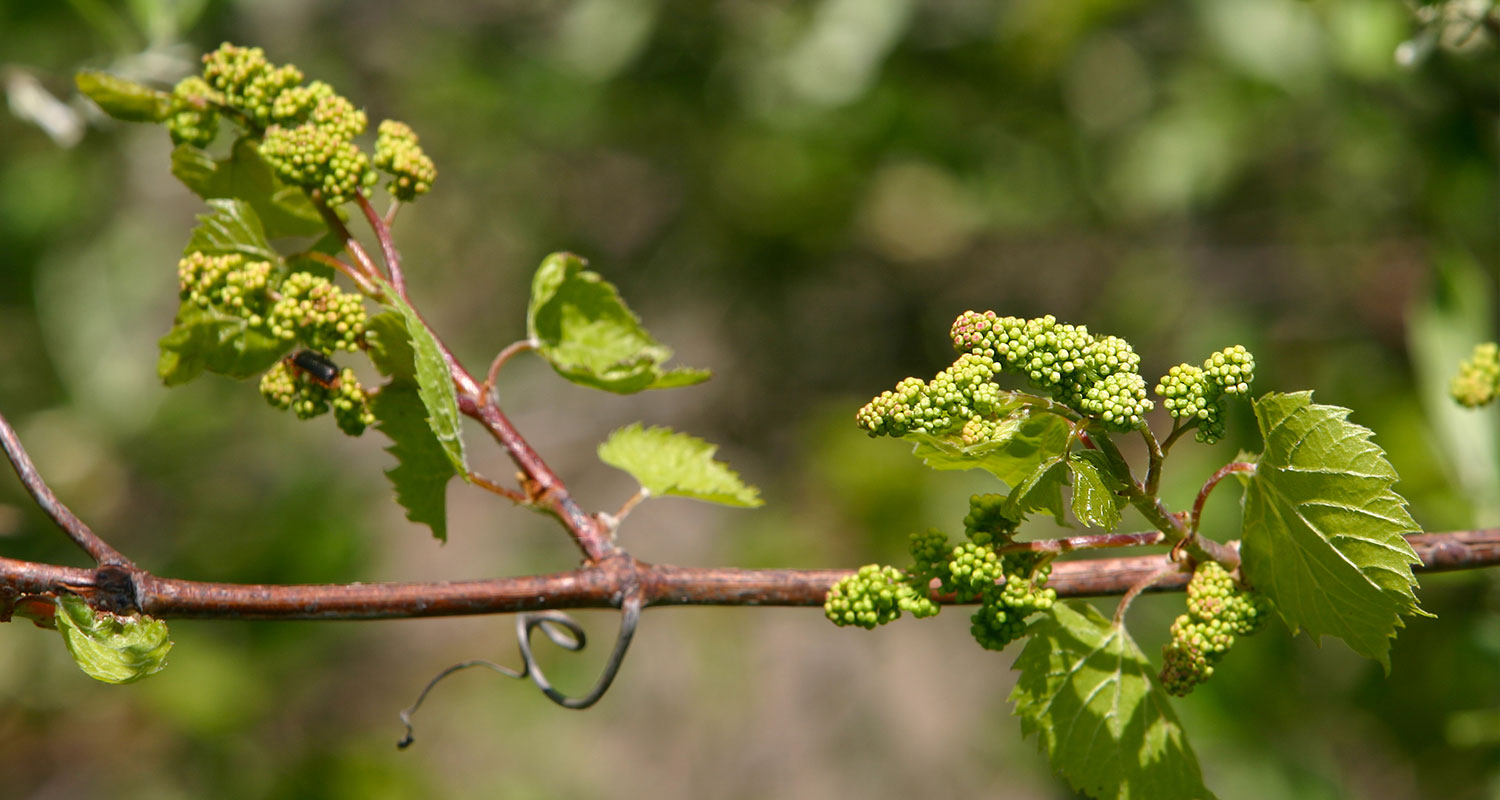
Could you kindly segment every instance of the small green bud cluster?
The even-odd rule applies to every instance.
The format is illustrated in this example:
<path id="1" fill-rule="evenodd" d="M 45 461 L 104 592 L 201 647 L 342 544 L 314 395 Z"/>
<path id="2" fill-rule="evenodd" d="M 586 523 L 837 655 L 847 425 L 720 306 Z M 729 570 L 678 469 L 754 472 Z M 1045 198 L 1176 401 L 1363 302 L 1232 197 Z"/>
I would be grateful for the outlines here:
<path id="1" fill-rule="evenodd" d="M 1240 590 L 1229 573 L 1217 562 L 1204 562 L 1197 567 L 1187 589 L 1188 614 L 1179 615 L 1171 627 L 1171 639 L 1163 648 L 1163 666 L 1160 678 L 1167 691 L 1175 696 L 1185 696 L 1198 684 L 1212 676 L 1215 665 L 1234 644 L 1236 636 L 1248 636 L 1258 631 L 1269 617 L 1271 609 L 1269 600 L 1257 592 Z"/>
<path id="2" fill-rule="evenodd" d="M 418 144 L 418 137 L 408 125 L 399 121 L 385 120 L 378 128 L 374 162 L 376 168 L 392 175 L 393 179 L 388 185 L 389 192 L 399 200 L 409 201 L 429 191 L 436 178 L 436 167 Z"/>
<path id="3" fill-rule="evenodd" d="M 219 115 L 213 108 L 225 102 L 224 97 L 199 76 L 190 76 L 183 79 L 174 87 L 171 98 L 171 110 L 165 122 L 169 134 L 174 145 L 188 144 L 199 147 L 207 147 L 213 140 L 218 132 Z"/>
<path id="4" fill-rule="evenodd" d="M 954 345 L 961 353 L 956 362 L 927 382 L 910 377 L 870 401 L 856 415 L 856 423 L 871 435 L 903 436 L 907 433 L 950 434 L 957 432 L 966 446 L 991 440 L 998 434 L 1008 395 L 991 380 L 1002 372 L 1022 375 L 1072 409 L 1102 421 L 1107 429 L 1124 432 L 1141 428 L 1152 405 L 1139 372 L 1139 358 L 1127 342 L 1113 336 L 1095 337 L 1085 327 L 1059 323 L 1051 316 L 1027 320 L 969 311 L 958 317 L 951 330 Z"/>
<path id="5" fill-rule="evenodd" d="M 267 128 L 258 152 L 284 181 L 319 191 L 328 204 L 337 205 L 352 199 L 361 187 L 373 181 L 374 175 L 369 168 L 369 159 L 360 149 L 336 130 L 308 123 L 290 128 L 274 125 Z"/>
<path id="6" fill-rule="evenodd" d="M 269 291 L 279 279 L 279 275 L 270 262 L 249 260 L 242 254 L 211 255 L 195 250 L 183 257 L 178 264 L 180 298 L 205 309 L 212 308 L 224 313 L 244 319 L 253 327 L 260 327 L 265 321 L 270 303 Z"/>
<path id="7" fill-rule="evenodd" d="M 375 421 L 368 396 L 359 383 L 352 370 L 346 367 L 341 371 L 339 379 L 331 385 L 320 384 L 305 372 L 281 360 L 263 375 L 259 387 L 262 394 L 272 406 L 284 410 L 291 410 L 301 419 L 310 419 L 332 410 L 338 427 L 348 435 L 357 436 Z"/>
<path id="8" fill-rule="evenodd" d="M 971 617 L 971 633 L 982 647 L 991 650 L 1001 650 L 1025 633 L 1026 625 L 1025 621 L 1031 614 L 1051 608 L 1056 599 L 1056 591 L 1045 586 L 1051 571 L 1050 559 L 1035 553 L 1010 553 L 1003 557 L 1003 583 L 991 584 L 980 597 L 980 607 Z"/>
<path id="9" fill-rule="evenodd" d="M 861 567 L 856 574 L 846 577 L 834 585 L 825 600 L 825 615 L 838 626 L 854 625 L 868 629 L 888 623 L 900 617 L 903 610 L 919 618 L 936 615 L 940 607 L 929 598 L 924 585 L 919 589 L 903 571 L 895 567 L 872 564 Z"/>
<path id="10" fill-rule="evenodd" d="M 949 581 L 948 560 L 952 549 L 947 535 L 935 529 L 929 529 L 925 532 L 913 532 L 909 538 L 909 550 L 913 559 L 913 567 L 910 572 L 914 577 L 925 578 L 929 581 L 935 578 L 943 582 Z"/>
<path id="11" fill-rule="evenodd" d="M 1476 408 L 1487 405 L 1500 396 L 1500 343 L 1487 342 L 1476 345 L 1470 358 L 1460 365 L 1459 371 L 1450 384 L 1450 393 L 1454 400 L 1465 407 Z"/>
<path id="12" fill-rule="evenodd" d="M 993 359 L 973 354 L 964 354 L 929 382 L 910 377 L 897 384 L 894 391 L 885 391 L 857 412 L 856 423 L 872 435 L 901 436 L 910 431 L 938 434 L 966 426 L 966 436 L 973 425 L 992 424 L 1003 394 L 991 379 L 997 371 Z M 984 435 L 985 428 L 971 434 Z"/>
<path id="13" fill-rule="evenodd" d="M 981 598 L 1002 579 L 1003 571 L 1002 559 L 994 549 L 966 541 L 951 550 L 947 567 L 947 579 L 942 586 L 943 591 L 955 594 L 960 602 L 972 602 Z"/>
<path id="14" fill-rule="evenodd" d="M 975 494 L 970 497 L 970 510 L 963 520 L 966 536 L 972 541 L 979 545 L 1000 546 L 1009 543 L 1013 537 L 1019 521 L 1012 518 L 1005 508 L 1009 496 L 1001 494 Z"/>
<path id="15" fill-rule="evenodd" d="M 203 79 L 223 96 L 223 103 L 238 111 L 257 126 L 265 126 L 270 120 L 275 102 L 281 93 L 300 84 L 304 78 L 301 71 L 293 65 L 276 66 L 269 63 L 262 49 L 240 47 L 226 42 L 216 50 L 203 56 Z"/>
<path id="16" fill-rule="evenodd" d="M 273 334 L 288 342 L 299 340 L 312 349 L 327 352 L 342 350 L 353 352 L 357 349 L 367 321 L 367 313 L 360 294 L 343 292 L 326 279 L 306 272 L 296 272 L 287 277 L 279 287 L 280 296 L 270 310 L 269 323 Z"/>
<path id="17" fill-rule="evenodd" d="M 1045 586 L 1051 570 L 1050 557 L 1034 552 L 999 554 L 997 547 L 1010 542 L 1016 523 L 1002 513 L 1004 496 L 989 494 L 970 497 L 970 513 L 965 519 L 965 530 L 970 541 L 952 546 L 947 535 L 935 529 L 910 534 L 909 546 L 914 565 L 906 572 L 892 566 L 868 565 L 834 586 L 825 601 L 825 614 L 836 624 L 870 628 L 893 621 L 905 610 L 918 618 L 936 615 L 941 607 L 930 599 L 930 590 L 935 581 L 940 591 L 953 594 L 959 602 L 978 602 L 980 607 L 971 618 L 971 631 L 981 646 L 998 651 L 1025 633 L 1027 616 L 1051 608 L 1057 593 Z"/>
<path id="18" fill-rule="evenodd" d="M 992 358 L 1002 371 L 1024 375 L 1032 385 L 1050 393 L 1061 402 L 1086 415 L 1101 419 L 1110 430 L 1123 432 L 1142 428 L 1152 404 L 1146 396 L 1145 384 L 1138 371 L 1140 359 L 1129 344 L 1116 336 L 1094 337 L 1086 327 L 1060 323 L 1052 315 L 1031 319 L 998 316 L 995 312 L 965 312 L 956 319 L 950 332 L 956 350 Z"/>
<path id="19" fill-rule="evenodd" d="M 1195 437 L 1199 442 L 1210 443 L 1218 441 L 1225 432 L 1224 416 L 1227 397 L 1245 397 L 1253 380 L 1254 358 L 1243 346 L 1237 345 L 1212 354 L 1200 367 L 1185 363 L 1173 367 L 1160 380 L 1154 391 L 1163 398 L 1163 405 L 1174 419 L 1196 421 L 1198 427 Z"/>

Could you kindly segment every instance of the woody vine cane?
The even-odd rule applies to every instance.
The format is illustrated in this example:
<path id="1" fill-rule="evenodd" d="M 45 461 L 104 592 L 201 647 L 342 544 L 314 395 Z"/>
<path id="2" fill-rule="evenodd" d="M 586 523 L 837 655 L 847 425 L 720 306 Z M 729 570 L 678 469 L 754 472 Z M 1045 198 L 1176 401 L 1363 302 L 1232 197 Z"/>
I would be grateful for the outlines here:
<path id="1" fill-rule="evenodd" d="M 621 664 L 643 608 L 662 605 L 821 605 L 836 624 L 875 627 L 906 613 L 928 618 L 950 604 L 972 604 L 971 630 L 981 647 L 998 650 L 1023 639 L 1013 700 L 1024 731 L 1036 736 L 1058 773 L 1090 796 L 1210 797 L 1168 694 L 1183 695 L 1221 668 L 1234 642 L 1278 618 L 1294 633 L 1329 634 L 1389 668 L 1389 642 L 1408 617 L 1421 616 L 1414 573 L 1500 564 L 1500 530 L 1422 534 L 1393 488 L 1397 475 L 1368 430 L 1350 421 L 1347 409 L 1317 404 L 1309 392 L 1251 395 L 1256 360 L 1237 344 L 1172 368 L 1150 385 L 1129 342 L 1046 316 L 1027 320 L 994 311 L 961 314 L 948 334 L 959 356 L 930 380 L 907 378 L 860 409 L 855 421 L 868 435 L 906 439 L 930 468 L 982 470 L 996 476 L 995 491 L 971 497 L 959 542 L 940 529 L 913 534 L 910 565 L 867 565 L 857 570 L 750 570 L 678 567 L 640 562 L 618 543 L 634 507 L 650 498 L 673 495 L 743 507 L 760 505 L 759 493 L 715 457 L 713 444 L 663 428 L 624 426 L 599 446 L 600 459 L 633 475 L 642 488 L 613 512 L 586 511 L 505 415 L 494 392 L 504 364 L 529 350 L 575 384 L 623 394 L 689 386 L 709 378 L 705 370 L 667 367 L 672 352 L 649 334 L 612 286 L 571 253 L 547 257 L 533 278 L 524 338 L 500 350 L 481 382 L 457 360 L 417 310 L 391 231 L 402 207 L 431 191 L 437 172 L 408 125 L 388 120 L 379 124 L 372 159 L 356 143 L 368 126 L 365 113 L 328 86 L 251 48 L 226 45 L 204 57 L 204 70 L 167 92 L 96 73 L 81 74 L 80 87 L 116 118 L 164 124 L 173 140 L 172 172 L 209 205 L 178 263 L 180 309 L 162 342 L 158 373 L 171 386 L 208 372 L 258 383 L 269 404 L 308 420 L 328 413 L 352 437 L 374 425 L 398 463 L 387 474 L 408 517 L 446 538 L 444 490 L 453 476 L 557 520 L 581 552 L 581 567 L 565 573 L 448 583 L 255 586 L 190 582 L 155 576 L 111 548 L 51 495 L 8 425 L 0 422 L 0 441 L 29 492 L 97 566 L 83 569 L 0 559 L 6 610 L 58 628 L 80 667 L 100 680 L 129 683 L 162 669 L 170 644 L 166 619 L 357 619 L 516 612 L 522 668 L 488 667 L 532 680 L 558 704 L 581 709 L 603 696 Z M 583 647 L 582 632 L 560 610 L 584 607 L 621 608 L 621 628 L 609 663 L 594 689 L 579 698 L 563 695 L 539 671 L 529 638 L 537 629 L 563 648 Z M 1222 437 L 1230 403 L 1250 402 L 1264 449 L 1233 458 L 1206 479 L 1192 509 L 1174 511 L 1158 494 L 1169 457 L 1188 434 L 1207 447 Z M 1187 603 L 1157 666 L 1130 637 L 1128 609 L 1140 593 L 1187 588 Z M 459 417 L 476 419 L 517 465 L 514 482 L 478 475 L 468 467 Z M 1199 527 L 1204 500 L 1227 482 L 1245 493 L 1239 537 L 1208 537 Z M 1493 378 L 1483 345 L 1455 384 L 1455 396 L 1478 406 Z M 1018 525 L 1039 514 L 1092 532 L 1036 541 L 1017 540 Z M 1074 550 L 1168 545 L 1168 554 L 1069 561 Z M 368 357 L 383 382 L 363 386 L 347 360 Z M 1160 437 L 1148 424 L 1155 394 L 1173 421 Z M 1112 618 L 1072 598 L 1120 595 Z M 1137 437 L 1146 463 L 1132 465 L 1119 443 Z M 1132 508 L 1153 530 L 1117 533 Z M 368 248 L 352 231 L 362 223 L 375 245 Z M 1069 736 L 1075 730 L 1097 731 L 1087 742 Z"/>

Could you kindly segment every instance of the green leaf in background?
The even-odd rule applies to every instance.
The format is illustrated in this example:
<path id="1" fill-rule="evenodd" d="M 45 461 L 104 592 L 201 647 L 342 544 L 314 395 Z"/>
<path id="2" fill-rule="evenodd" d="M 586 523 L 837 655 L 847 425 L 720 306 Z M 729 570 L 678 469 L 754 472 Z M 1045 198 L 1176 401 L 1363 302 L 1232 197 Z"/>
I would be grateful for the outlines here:
<path id="1" fill-rule="evenodd" d="M 1210 800 L 1215 796 L 1204 786 L 1199 765 L 1163 689 L 1156 683 L 1151 665 L 1126 631 L 1083 602 L 1060 602 L 1030 626 L 1029 638 L 1014 667 L 1020 674 L 1010 697 L 1025 735 L 1036 735 L 1051 764 L 1075 789 L 1100 800 Z"/>
<path id="2" fill-rule="evenodd" d="M 210 254 L 240 253 L 250 258 L 280 264 L 281 257 L 268 241 L 263 227 L 254 209 L 244 200 L 217 198 L 206 201 L 214 209 L 208 214 L 200 215 L 198 225 L 192 231 L 185 253 L 198 251 Z"/>
<path id="3" fill-rule="evenodd" d="M 75 75 L 75 82 L 79 90 L 91 99 L 109 116 L 125 121 L 136 122 L 159 122 L 166 119 L 171 109 L 171 94 L 105 72 L 82 70 Z"/>
<path id="4" fill-rule="evenodd" d="M 167 386 L 176 386 L 190 381 L 205 370 L 237 379 L 253 377 L 266 370 L 285 354 L 287 344 L 272 334 L 266 325 L 252 326 L 244 319 L 184 301 L 180 305 L 172 328 L 159 342 L 158 373 Z"/>
<path id="5" fill-rule="evenodd" d="M 437 440 L 455 472 L 467 481 L 469 472 L 466 461 L 456 394 L 451 373 L 439 345 L 416 312 L 397 293 L 394 288 L 382 281 L 380 285 L 385 295 L 387 309 L 396 313 L 404 324 L 413 357 L 415 380 L 431 431 Z"/>
<path id="6" fill-rule="evenodd" d="M 1009 410 L 999 422 L 996 434 L 989 440 L 968 446 L 954 438 L 909 432 L 902 437 L 916 442 L 912 452 L 929 467 L 938 470 L 984 469 L 1012 487 L 1020 485 L 1047 459 L 1057 457 L 1067 449 L 1070 432 L 1070 424 L 1058 415 L 1036 411 L 1029 406 L 1022 405 Z"/>
<path id="7" fill-rule="evenodd" d="M 454 466 L 427 421 L 427 411 L 415 382 L 409 379 L 397 379 L 383 387 L 371 400 L 372 410 L 377 419 L 378 429 L 393 442 L 387 449 L 397 460 L 397 465 L 385 472 L 396 493 L 397 502 L 404 508 L 410 521 L 429 526 L 437 539 L 446 541 L 446 486 L 455 473 Z"/>
<path id="8" fill-rule="evenodd" d="M 593 272 L 584 270 L 585 261 L 570 253 L 555 253 L 544 259 L 533 280 L 527 320 L 528 336 L 537 344 L 538 351 L 560 375 L 572 382 L 620 394 L 690 385 L 709 379 L 709 371 L 683 368 L 666 371 L 662 365 L 671 358 L 672 350 L 656 341 L 641 325 L 639 319 L 624 303 L 614 286 Z"/>
<path id="9" fill-rule="evenodd" d="M 1111 490 L 1099 463 L 1103 456 L 1096 451 L 1074 452 L 1067 462 L 1072 478 L 1072 511 L 1076 519 L 1082 524 L 1111 531 L 1122 521 L 1120 510 L 1126 500 Z"/>
<path id="10" fill-rule="evenodd" d="M 1292 394 L 1268 394 L 1254 402 L 1254 410 L 1266 448 L 1246 486 L 1242 554 L 1244 575 L 1250 584 L 1274 600 L 1279 613 L 1294 633 L 1305 627 L 1314 640 L 1326 633 L 1342 639 L 1359 654 L 1377 660 L 1388 669 L 1390 640 L 1402 624 L 1401 615 L 1422 614 L 1412 590 L 1416 583 L 1410 566 L 1420 561 L 1403 536 L 1420 530 L 1407 511 L 1404 499 L 1391 489 L 1398 476 L 1381 449 L 1369 440 L 1372 431 L 1347 421 L 1348 409 L 1311 403 L 1311 391 Z"/>
<path id="11" fill-rule="evenodd" d="M 123 684 L 133 682 L 158 672 L 165 667 L 165 658 L 172 646 L 166 622 L 149 617 L 136 615 L 124 616 L 92 610 L 80 596 L 63 594 L 56 599 L 55 622 L 69 652 L 80 669 L 94 679 L 111 684 Z"/>
<path id="12" fill-rule="evenodd" d="M 757 507 L 763 504 L 758 489 L 743 483 L 737 474 L 725 464 L 712 458 L 718 447 L 701 439 L 662 427 L 645 428 L 638 423 L 614 431 L 598 449 L 600 460 L 632 475 L 652 495 L 675 495 L 739 507 Z"/>
<path id="13" fill-rule="evenodd" d="M 385 311 L 369 319 L 366 324 L 367 353 L 378 371 L 385 376 L 415 380 L 415 355 L 404 319 L 397 311 Z"/>
<path id="14" fill-rule="evenodd" d="M 203 199 L 240 199 L 250 204 L 263 224 L 265 236 L 272 239 L 290 236 L 313 236 L 325 233 L 327 228 L 315 207 L 300 188 L 282 182 L 260 156 L 254 139 L 242 136 L 235 143 L 229 155 L 215 160 L 206 150 L 187 144 L 177 146 L 172 152 L 171 171 L 182 183 Z"/>

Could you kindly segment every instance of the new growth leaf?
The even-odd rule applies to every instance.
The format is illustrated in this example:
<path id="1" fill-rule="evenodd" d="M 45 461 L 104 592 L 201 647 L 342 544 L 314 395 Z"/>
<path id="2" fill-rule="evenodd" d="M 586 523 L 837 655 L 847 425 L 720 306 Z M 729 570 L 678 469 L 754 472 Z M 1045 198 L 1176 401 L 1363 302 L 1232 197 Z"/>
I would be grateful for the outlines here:
<path id="1" fill-rule="evenodd" d="M 63 593 L 56 600 L 55 622 L 68 650 L 81 670 L 98 681 L 114 684 L 130 683 L 156 673 L 165 667 L 165 658 L 172 646 L 166 622 L 139 615 L 123 616 L 92 609 L 82 597 Z"/>
<path id="2" fill-rule="evenodd" d="M 737 474 L 724 463 L 713 458 L 718 447 L 699 438 L 662 427 L 645 428 L 637 423 L 615 431 L 597 448 L 600 459 L 610 465 L 629 473 L 652 495 L 674 495 L 739 507 L 757 507 L 763 504 L 758 489 L 743 483 Z"/>
<path id="3" fill-rule="evenodd" d="M 555 253 L 546 257 L 533 278 L 527 321 L 528 334 L 540 353 L 563 378 L 575 383 L 621 394 L 691 385 L 709 379 L 709 371 L 689 368 L 663 369 L 673 352 L 652 337 L 621 298 L 615 287 L 593 272 L 584 269 L 584 260 L 570 253 Z"/>
<path id="4" fill-rule="evenodd" d="M 1254 402 L 1254 411 L 1266 446 L 1247 485 L 1244 504 L 1243 573 L 1251 585 L 1272 598 L 1280 615 L 1294 633 L 1304 627 L 1314 639 L 1328 633 L 1342 639 L 1357 652 L 1389 668 L 1389 647 L 1403 616 L 1419 614 L 1411 565 L 1421 562 L 1403 536 L 1420 530 L 1406 509 L 1404 499 L 1391 489 L 1398 475 L 1368 429 L 1347 421 L 1348 408 L 1312 404 L 1311 391 L 1291 394 L 1270 393 Z"/>
<path id="5" fill-rule="evenodd" d="M 1013 666 L 1020 674 L 1011 696 L 1025 735 L 1035 735 L 1054 767 L 1074 788 L 1098 800 L 1210 800 L 1215 797 L 1204 785 L 1199 764 L 1161 686 L 1156 682 L 1150 663 L 1123 627 L 1116 626 L 1085 602 L 1056 603 L 1050 612 L 1032 623 L 1025 647 Z"/>

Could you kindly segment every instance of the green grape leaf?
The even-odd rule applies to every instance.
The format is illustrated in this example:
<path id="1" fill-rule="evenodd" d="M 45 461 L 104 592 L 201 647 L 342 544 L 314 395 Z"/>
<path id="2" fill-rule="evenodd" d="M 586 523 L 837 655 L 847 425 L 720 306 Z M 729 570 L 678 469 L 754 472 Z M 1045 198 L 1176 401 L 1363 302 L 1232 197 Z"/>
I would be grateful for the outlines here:
<path id="1" fill-rule="evenodd" d="M 701 439 L 662 427 L 645 428 L 638 423 L 614 431 L 598 449 L 598 455 L 605 463 L 629 473 L 652 495 L 674 495 L 739 507 L 757 507 L 763 504 L 758 489 L 743 483 L 737 473 L 713 457 L 717 447 Z"/>
<path id="2" fill-rule="evenodd" d="M 170 94 L 108 73 L 90 70 L 82 70 L 75 74 L 75 82 L 79 90 L 91 99 L 109 116 L 125 121 L 136 122 L 159 122 L 165 120 L 170 113 L 172 103 Z"/>
<path id="3" fill-rule="evenodd" d="M 263 224 L 266 237 L 273 239 L 291 236 L 313 236 L 325 233 L 327 228 L 317 210 L 302 190 L 281 180 L 259 155 L 256 139 L 241 136 L 235 143 L 228 157 L 215 160 L 206 150 L 187 144 L 176 146 L 171 155 L 171 172 L 189 189 L 205 200 L 237 198 L 250 204 Z"/>
<path id="4" fill-rule="evenodd" d="M 1032 623 L 1028 631 L 1030 637 L 1013 667 L 1021 674 L 1010 696 L 1025 735 L 1035 735 L 1054 767 L 1075 789 L 1099 800 L 1146 798 L 1153 800 L 1211 800 L 1215 796 L 1204 786 L 1198 762 L 1161 686 L 1157 683 L 1150 663 L 1122 626 L 1116 626 L 1091 606 L 1077 601 L 1057 602 L 1049 612 Z"/>
<path id="5" fill-rule="evenodd" d="M 182 301 L 172 328 L 159 342 L 158 374 L 167 386 L 176 386 L 190 381 L 205 370 L 237 379 L 253 377 L 269 368 L 285 354 L 287 343 L 275 337 L 265 325 L 252 326 L 243 318 L 226 314 L 212 308 L 203 308 L 189 301 Z"/>
<path id="6" fill-rule="evenodd" d="M 1304 627 L 1315 640 L 1325 633 L 1341 638 L 1360 654 L 1380 662 L 1388 671 L 1390 640 L 1404 624 L 1400 615 L 1423 614 L 1412 591 L 1416 583 L 1410 567 L 1420 560 L 1403 536 L 1420 530 L 1392 485 L 1399 477 L 1381 449 L 1370 441 L 1371 430 L 1347 421 L 1348 409 L 1312 404 L 1310 391 L 1292 394 L 1269 393 L 1252 404 L 1266 448 L 1246 486 L 1243 515 L 1242 571 L 1248 582 L 1273 600 L 1279 613 L 1294 633 Z"/>
<path id="7" fill-rule="evenodd" d="M 1071 507 L 1074 516 L 1081 524 L 1110 531 L 1114 530 L 1122 520 L 1120 511 L 1126 499 L 1112 491 L 1099 462 L 1104 457 L 1097 451 L 1074 452 L 1067 462 L 1072 479 L 1072 498 Z"/>
<path id="8" fill-rule="evenodd" d="M 1034 469 L 1032 473 L 1012 490 L 1006 500 L 1004 514 L 1011 519 L 1022 520 L 1033 511 L 1045 511 L 1051 514 L 1059 526 L 1069 527 L 1065 519 L 1061 493 L 1069 472 L 1065 455 L 1045 460 Z"/>
<path id="9" fill-rule="evenodd" d="M 456 394 L 451 373 L 441 347 L 413 308 L 402 299 L 391 285 L 377 279 L 385 297 L 384 303 L 388 310 L 398 314 L 406 329 L 405 338 L 410 344 L 413 361 L 415 379 L 431 430 L 456 473 L 467 481 L 469 473 L 466 460 Z"/>
<path id="10" fill-rule="evenodd" d="M 446 542 L 446 486 L 455 473 L 454 466 L 427 421 L 427 410 L 416 384 L 412 379 L 397 379 L 384 386 L 371 398 L 371 408 L 377 419 L 378 430 L 393 441 L 387 451 L 397 459 L 397 465 L 385 472 L 395 491 L 397 502 L 405 509 L 407 520 L 429 526 L 435 538 Z"/>
<path id="11" fill-rule="evenodd" d="M 990 440 L 966 446 L 955 437 L 909 432 L 903 438 L 916 441 L 912 453 L 929 467 L 938 470 L 984 469 L 1012 487 L 1020 485 L 1047 459 L 1057 457 L 1067 449 L 1070 433 L 1070 424 L 1058 415 L 1035 411 L 1031 406 L 1019 405 L 1004 412 L 994 436 Z"/>
<path id="12" fill-rule="evenodd" d="M 268 241 L 258 215 L 248 203 L 238 199 L 217 198 L 206 201 L 214 209 L 211 213 L 198 216 L 199 224 L 193 230 L 184 252 L 189 253 L 197 251 L 212 254 L 239 253 L 256 260 L 268 261 L 274 264 L 281 264 L 281 257 Z"/>
<path id="13" fill-rule="evenodd" d="M 384 376 L 415 380 L 415 366 L 416 358 L 403 316 L 395 311 L 385 311 L 370 318 L 366 324 L 367 353 L 378 371 Z"/>
<path id="14" fill-rule="evenodd" d="M 621 394 L 691 385 L 709 379 L 709 371 L 685 368 L 663 370 L 673 351 L 655 340 L 626 305 L 614 286 L 593 272 L 584 270 L 585 260 L 568 253 L 556 253 L 546 257 L 534 275 L 527 317 L 528 337 L 537 344 L 537 350 L 562 377 L 574 383 Z"/>
<path id="15" fill-rule="evenodd" d="M 131 683 L 156 673 L 165 667 L 166 655 L 172 646 L 166 622 L 139 614 L 125 616 L 94 610 L 79 595 L 61 594 L 56 599 L 55 623 L 69 652 L 80 669 L 94 679 L 111 684 Z"/>

